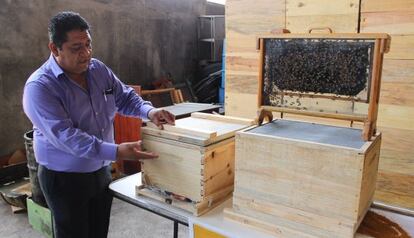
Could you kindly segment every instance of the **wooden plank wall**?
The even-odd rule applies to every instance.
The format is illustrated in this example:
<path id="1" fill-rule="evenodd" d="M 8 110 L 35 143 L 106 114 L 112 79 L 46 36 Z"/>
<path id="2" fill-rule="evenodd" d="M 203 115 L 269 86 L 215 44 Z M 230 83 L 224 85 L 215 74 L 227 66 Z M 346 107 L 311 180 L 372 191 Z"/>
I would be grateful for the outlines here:
<path id="1" fill-rule="evenodd" d="M 361 32 L 386 32 L 392 36 L 390 53 L 385 55 L 381 88 L 381 95 L 378 119 L 379 129 L 383 134 L 383 139 L 377 185 L 376 199 L 389 203 L 409 208 L 414 209 L 414 94 L 414 0 L 361 0 Z"/>
<path id="2" fill-rule="evenodd" d="M 286 28 L 293 32 L 307 32 L 310 28 L 319 27 L 330 27 L 335 32 L 364 32 L 384 32 L 392 35 L 391 51 L 386 55 L 384 64 L 378 121 L 380 130 L 383 134 L 383 141 L 380 162 L 380 168 L 375 199 L 390 204 L 414 209 L 414 141 L 414 0 L 360 0 L 331 0 L 227 0 L 226 5 L 226 93 L 225 103 L 226 109 L 226 115 L 252 118 L 256 117 L 257 103 L 257 96 L 258 54 L 256 50 L 256 34 L 268 33 L 275 29 Z"/>
<path id="3" fill-rule="evenodd" d="M 258 89 L 257 85 L 258 65 L 258 58 L 259 54 L 256 50 L 256 35 L 265 32 L 270 32 L 274 29 L 285 28 L 285 10 L 286 6 L 284 1 L 266 0 L 255 1 L 249 0 L 226 0 L 226 87 L 225 92 L 226 114 L 242 116 L 250 118 L 254 118 L 257 106 L 257 95 Z"/>

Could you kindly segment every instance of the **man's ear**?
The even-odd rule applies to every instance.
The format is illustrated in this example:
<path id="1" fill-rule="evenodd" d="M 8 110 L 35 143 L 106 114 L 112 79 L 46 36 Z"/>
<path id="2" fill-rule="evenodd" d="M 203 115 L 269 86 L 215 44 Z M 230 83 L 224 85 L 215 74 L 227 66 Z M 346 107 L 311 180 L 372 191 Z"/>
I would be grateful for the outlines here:
<path id="1" fill-rule="evenodd" d="M 52 42 L 49 42 L 48 46 L 50 50 L 55 57 L 58 57 L 59 55 L 58 49 L 56 45 Z"/>

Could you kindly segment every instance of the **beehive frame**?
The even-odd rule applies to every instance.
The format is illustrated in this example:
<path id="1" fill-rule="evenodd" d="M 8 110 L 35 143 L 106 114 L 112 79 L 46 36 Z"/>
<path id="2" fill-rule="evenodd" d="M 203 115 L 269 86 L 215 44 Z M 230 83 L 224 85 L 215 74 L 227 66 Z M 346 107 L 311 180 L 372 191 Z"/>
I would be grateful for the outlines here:
<path id="1" fill-rule="evenodd" d="M 383 58 L 383 54 L 389 51 L 390 40 L 390 36 L 386 34 L 356 34 L 352 33 L 332 34 L 293 34 L 275 34 L 258 37 L 258 50 L 260 51 L 259 62 L 259 82 L 258 93 L 259 125 L 263 120 L 263 116 L 271 116 L 271 112 L 275 112 L 299 114 L 309 116 L 330 118 L 343 120 L 363 122 L 364 124 L 362 138 L 367 141 L 370 140 L 376 131 L 381 75 Z M 273 40 L 290 41 L 308 41 L 313 43 L 326 41 L 346 43 L 347 41 L 352 42 L 372 42 L 372 48 L 369 53 L 367 69 L 369 68 L 366 79 L 366 87 L 364 92 L 354 96 L 341 95 L 329 93 L 298 91 L 283 92 L 283 95 L 287 95 L 290 100 L 299 100 L 299 98 L 311 105 L 310 107 L 306 107 L 290 106 L 285 103 L 275 104 L 269 105 L 268 99 L 266 103 L 265 86 L 265 76 L 269 67 L 266 63 L 266 44 Z"/>

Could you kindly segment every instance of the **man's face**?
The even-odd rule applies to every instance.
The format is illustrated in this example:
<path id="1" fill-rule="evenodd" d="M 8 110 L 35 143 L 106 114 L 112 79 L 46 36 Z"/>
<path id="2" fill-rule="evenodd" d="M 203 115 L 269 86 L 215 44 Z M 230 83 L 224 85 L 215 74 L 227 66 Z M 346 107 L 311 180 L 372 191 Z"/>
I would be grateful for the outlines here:
<path id="1" fill-rule="evenodd" d="M 91 37 L 88 30 L 83 31 L 79 30 L 74 30 L 67 33 L 67 42 L 63 43 L 61 49 L 55 47 L 52 42 L 50 47 L 58 63 L 67 73 L 74 74 L 81 74 L 85 72 L 88 68 L 91 59 L 92 53 Z"/>

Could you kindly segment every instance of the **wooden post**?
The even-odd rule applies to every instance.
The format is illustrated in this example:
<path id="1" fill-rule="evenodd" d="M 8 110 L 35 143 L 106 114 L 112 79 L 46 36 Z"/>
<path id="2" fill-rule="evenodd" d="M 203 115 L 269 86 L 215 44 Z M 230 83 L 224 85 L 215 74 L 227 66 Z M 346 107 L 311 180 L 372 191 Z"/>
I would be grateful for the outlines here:
<path id="1" fill-rule="evenodd" d="M 259 40 L 259 48 L 260 52 L 259 57 L 259 75 L 258 82 L 259 80 L 258 95 L 258 108 L 263 104 L 263 100 L 262 96 L 263 90 L 263 76 L 264 78 L 263 71 L 264 63 L 265 49 L 264 40 L 265 39 L 261 38 Z"/>
<path id="2" fill-rule="evenodd" d="M 373 66 L 371 80 L 370 79 L 371 85 L 369 99 L 369 105 L 367 118 L 364 123 L 363 134 L 363 139 L 367 141 L 370 140 L 373 135 L 375 128 L 376 120 L 378 111 L 379 97 L 379 89 L 382 58 L 381 55 L 381 48 L 383 48 L 383 41 L 379 39 L 376 39 L 374 48 L 373 57 Z"/>

